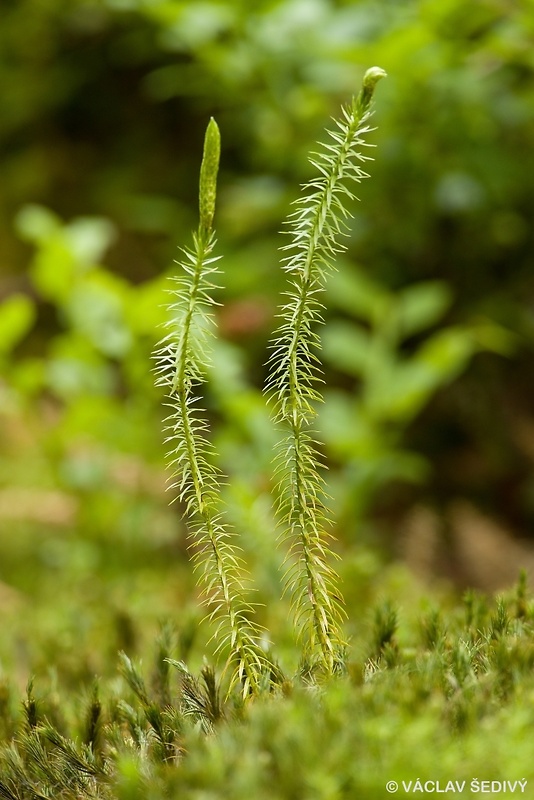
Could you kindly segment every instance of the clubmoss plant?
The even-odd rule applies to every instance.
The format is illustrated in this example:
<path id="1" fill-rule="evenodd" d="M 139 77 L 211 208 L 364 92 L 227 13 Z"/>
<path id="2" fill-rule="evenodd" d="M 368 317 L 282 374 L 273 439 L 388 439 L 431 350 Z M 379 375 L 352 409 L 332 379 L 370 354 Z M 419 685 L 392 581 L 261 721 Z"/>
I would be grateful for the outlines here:
<path id="1" fill-rule="evenodd" d="M 220 134 L 216 122 L 211 119 L 206 132 L 199 188 L 199 226 L 193 237 L 193 246 L 182 250 L 183 258 L 179 265 L 184 275 L 176 278 L 171 294 L 169 329 L 156 352 L 158 381 L 168 391 L 168 403 L 172 410 L 167 422 L 167 441 L 170 445 L 169 463 L 174 479 L 172 487 L 185 505 L 187 515 L 191 521 L 196 566 L 201 574 L 205 600 L 210 608 L 210 616 L 218 619 L 219 626 L 215 635 L 218 650 L 229 647 L 230 658 L 235 667 L 232 683 L 240 679 L 245 694 L 258 692 L 262 675 L 268 666 L 264 652 L 257 643 L 261 631 L 252 621 L 255 608 L 245 596 L 241 576 L 243 567 L 233 532 L 225 525 L 220 507 L 219 485 L 222 477 L 213 462 L 213 452 L 207 435 L 207 424 L 198 407 L 198 387 L 203 383 L 209 358 L 209 338 L 212 333 L 212 312 L 215 302 L 211 296 L 218 257 L 212 255 L 215 244 L 215 234 L 212 226 L 215 208 L 216 186 L 220 152 Z"/>
<path id="2" fill-rule="evenodd" d="M 275 337 L 270 361 L 271 371 L 267 386 L 268 393 L 274 396 L 277 420 L 288 431 L 280 446 L 280 513 L 284 527 L 282 535 L 289 545 L 286 585 L 290 592 L 295 619 L 303 640 L 306 655 L 319 657 L 320 664 L 330 673 L 342 664 L 344 644 L 341 629 L 344 612 L 336 573 L 331 564 L 333 552 L 330 546 L 319 445 L 311 425 L 317 413 L 316 406 L 322 399 L 317 386 L 321 381 L 317 352 L 320 346 L 316 325 L 322 322 L 322 306 L 320 298 L 329 271 L 335 268 L 335 257 L 345 249 L 339 238 L 347 232 L 348 204 L 355 199 L 351 186 L 367 176 L 359 165 L 370 158 L 362 154 L 359 147 L 368 146 L 363 137 L 369 132 L 370 106 L 376 82 L 386 74 L 382 69 L 375 67 L 365 73 L 362 90 L 342 112 L 335 129 L 328 132 L 332 140 L 310 159 L 319 174 L 305 185 L 287 224 L 291 242 L 282 249 L 288 253 L 282 264 L 291 278 L 288 299 L 281 311 L 282 322 Z"/>
<path id="3" fill-rule="evenodd" d="M 344 645 L 341 627 L 344 614 L 327 526 L 324 483 L 319 447 L 312 425 L 321 396 L 316 386 L 321 379 L 318 359 L 319 337 L 314 327 L 322 321 L 320 297 L 328 272 L 335 267 L 335 258 L 344 248 L 340 240 L 346 232 L 349 204 L 354 198 L 351 186 L 366 176 L 360 164 L 370 158 L 359 150 L 369 129 L 370 108 L 374 87 L 385 72 L 376 66 L 366 72 L 361 92 L 344 110 L 335 130 L 329 131 L 332 141 L 310 159 L 319 174 L 306 184 L 287 225 L 291 240 L 282 263 L 290 278 L 288 300 L 281 309 L 282 322 L 273 342 L 266 393 L 274 401 L 276 422 L 285 428 L 279 465 L 279 509 L 287 551 L 286 586 L 291 594 L 293 617 L 302 642 L 305 661 L 330 675 L 342 666 Z M 219 624 L 215 635 L 218 649 L 227 649 L 234 668 L 232 684 L 240 680 L 244 694 L 256 694 L 274 670 L 259 643 L 261 631 L 254 621 L 254 608 L 243 589 L 243 566 L 235 534 L 224 522 L 219 490 L 222 477 L 215 464 L 206 421 L 199 406 L 199 388 L 205 380 L 209 356 L 209 339 L 213 332 L 213 280 L 218 271 L 213 224 L 221 138 L 217 124 L 211 119 L 206 132 L 199 188 L 199 224 L 191 247 L 182 250 L 181 276 L 174 278 L 167 333 L 156 352 L 158 383 L 166 389 L 171 412 L 167 425 L 172 486 L 191 520 L 195 564 L 201 576 L 205 600 Z"/>

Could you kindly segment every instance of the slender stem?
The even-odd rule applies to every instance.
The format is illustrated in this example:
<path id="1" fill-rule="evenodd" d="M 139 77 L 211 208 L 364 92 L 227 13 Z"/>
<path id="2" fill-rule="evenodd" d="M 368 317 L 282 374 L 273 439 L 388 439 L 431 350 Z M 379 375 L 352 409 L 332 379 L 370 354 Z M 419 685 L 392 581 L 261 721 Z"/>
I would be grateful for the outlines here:
<path id="1" fill-rule="evenodd" d="M 204 266 L 213 246 L 213 238 L 210 234 L 207 240 L 201 231 L 195 238 L 196 253 L 196 262 L 190 286 L 187 309 L 184 316 L 176 353 L 176 370 L 173 386 L 179 414 L 182 424 L 188 471 L 191 477 L 192 487 L 197 512 L 202 521 L 204 533 L 208 540 L 211 556 L 217 577 L 218 588 L 224 607 L 224 612 L 231 634 L 231 648 L 238 660 L 240 671 L 243 670 L 253 692 L 257 693 L 259 687 L 257 646 L 247 631 L 243 630 L 244 619 L 239 610 L 239 591 L 237 586 L 232 586 L 232 573 L 228 566 L 221 544 L 220 530 L 215 521 L 216 516 L 213 509 L 212 487 L 202 472 L 195 433 L 192 425 L 190 404 L 191 396 L 191 380 L 187 373 L 187 355 L 194 313 L 198 305 Z"/>
<path id="2" fill-rule="evenodd" d="M 215 606 L 210 616 L 219 618 L 219 627 L 216 634 L 219 649 L 227 642 L 230 647 L 230 658 L 236 665 L 236 674 L 242 682 L 244 695 L 258 693 L 263 674 L 270 665 L 263 651 L 255 640 L 260 631 L 248 617 L 254 607 L 245 600 L 240 575 L 240 561 L 232 535 L 221 520 L 218 470 L 211 463 L 211 449 L 204 435 L 207 423 L 192 410 L 196 399 L 195 386 L 203 382 L 208 358 L 205 347 L 210 308 L 214 302 L 209 293 L 211 288 L 210 277 L 216 270 L 212 253 L 215 243 L 212 225 L 215 208 L 216 182 L 220 151 L 220 135 L 215 121 L 211 119 L 206 132 L 199 188 L 199 227 L 193 238 L 193 247 L 184 251 L 185 259 L 182 264 L 185 274 L 175 292 L 176 303 L 171 307 L 177 314 L 170 333 L 164 340 L 160 352 L 160 383 L 167 387 L 173 413 L 170 419 L 170 440 L 175 443 L 171 455 L 181 499 L 185 504 L 187 513 L 197 525 L 195 536 L 199 549 L 195 557 L 197 566 L 202 568 L 205 601 Z"/>
<path id="3" fill-rule="evenodd" d="M 375 84 L 385 73 L 377 67 L 366 72 L 361 92 L 344 114 L 332 136 L 336 144 L 330 146 L 312 162 L 319 170 L 320 176 L 306 186 L 295 213 L 291 217 L 293 242 L 284 249 L 292 251 L 283 268 L 293 276 L 293 291 L 283 313 L 284 322 L 280 329 L 271 361 L 272 374 L 267 387 L 274 390 L 278 407 L 278 418 L 289 426 L 289 444 L 285 457 L 286 493 L 288 532 L 297 546 L 300 569 L 290 572 L 297 618 L 307 619 L 314 632 L 313 638 L 318 643 L 323 663 L 332 671 L 339 654 L 342 638 L 339 630 L 341 613 L 337 598 L 336 575 L 327 563 L 328 550 L 323 529 L 327 521 L 322 497 L 324 482 L 320 476 L 316 446 L 310 428 L 311 419 L 316 415 L 314 404 L 322 399 L 312 383 L 319 378 L 312 347 L 320 346 L 311 325 L 322 321 L 316 295 L 324 289 L 325 275 L 335 254 L 343 249 L 337 242 L 344 218 L 348 215 L 342 198 L 352 199 L 352 194 L 345 184 L 347 178 L 359 179 L 364 176 L 357 163 L 363 157 L 355 152 L 355 144 L 360 144 Z"/>

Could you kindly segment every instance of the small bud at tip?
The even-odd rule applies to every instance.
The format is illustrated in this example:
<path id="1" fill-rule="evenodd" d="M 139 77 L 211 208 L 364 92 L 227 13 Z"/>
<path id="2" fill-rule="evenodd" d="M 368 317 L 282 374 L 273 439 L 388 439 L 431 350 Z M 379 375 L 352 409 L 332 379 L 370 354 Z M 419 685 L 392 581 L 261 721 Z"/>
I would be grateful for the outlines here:
<path id="1" fill-rule="evenodd" d="M 366 71 L 364 76 L 360 93 L 356 102 L 359 108 L 361 113 L 365 113 L 369 108 L 377 82 L 388 74 L 380 67 L 374 66 Z"/>
<path id="2" fill-rule="evenodd" d="M 205 234 L 211 231 L 215 207 L 217 176 L 219 166 L 220 150 L 220 132 L 217 124 L 212 116 L 207 127 L 205 136 L 203 156 L 200 173 L 199 199 L 200 221 L 200 228 Z"/>
<path id="3" fill-rule="evenodd" d="M 363 80 L 363 85 L 366 90 L 373 90 L 379 80 L 384 77 L 387 77 L 387 73 L 380 67 L 375 66 L 368 69 L 365 74 Z"/>

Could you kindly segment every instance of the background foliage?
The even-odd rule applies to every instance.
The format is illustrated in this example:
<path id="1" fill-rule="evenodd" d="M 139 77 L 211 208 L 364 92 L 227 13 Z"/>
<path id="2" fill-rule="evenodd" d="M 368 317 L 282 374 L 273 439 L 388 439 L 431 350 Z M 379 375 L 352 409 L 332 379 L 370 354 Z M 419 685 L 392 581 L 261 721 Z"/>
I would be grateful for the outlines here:
<path id="1" fill-rule="evenodd" d="M 390 76 L 380 87 L 373 142 L 378 148 L 352 224 L 348 251 L 328 291 L 324 351 L 328 392 L 320 422 L 327 457 L 352 630 L 358 630 L 360 610 L 376 593 L 391 590 L 409 599 L 416 590 L 398 565 L 384 568 L 414 512 L 447 553 L 458 517 L 462 538 L 476 536 L 476 507 L 528 538 L 534 516 L 534 430 L 530 399 L 534 336 L 532 241 L 534 106 L 534 8 L 531 0 L 350 2 L 321 0 L 182 2 L 175 0 L 23 0 L 3 4 L 0 31 L 0 140 L 2 172 L 0 191 L 0 427 L 0 607 L 3 617 L 2 662 L 25 682 L 29 670 L 58 666 L 64 683 L 114 672 L 116 651 L 138 652 L 162 616 L 179 611 L 183 653 L 198 659 L 210 632 L 199 629 L 179 509 L 168 508 L 164 488 L 160 398 L 148 368 L 161 317 L 162 292 L 176 249 L 196 224 L 197 175 L 203 131 L 210 114 L 220 122 L 223 146 L 217 225 L 226 278 L 208 402 L 217 448 L 232 479 L 226 489 L 235 519 L 246 532 L 244 546 L 272 627 L 284 631 L 285 606 L 277 601 L 279 580 L 269 496 L 273 434 L 261 395 L 265 353 L 282 284 L 277 255 L 280 225 L 300 184 L 310 176 L 306 155 L 331 115 L 358 86 L 365 68 L 378 63 Z M 455 578 L 472 580 L 470 566 L 446 555 Z"/>

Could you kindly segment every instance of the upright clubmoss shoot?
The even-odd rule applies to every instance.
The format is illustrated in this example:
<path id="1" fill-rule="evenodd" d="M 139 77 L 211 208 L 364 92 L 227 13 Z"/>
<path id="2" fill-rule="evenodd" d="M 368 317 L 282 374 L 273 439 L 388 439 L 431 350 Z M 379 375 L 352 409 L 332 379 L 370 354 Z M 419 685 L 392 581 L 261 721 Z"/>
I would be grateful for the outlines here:
<path id="1" fill-rule="evenodd" d="M 342 112 L 342 118 L 335 120 L 336 128 L 328 131 L 332 141 L 311 157 L 310 162 L 318 173 L 303 188 L 295 210 L 288 218 L 286 232 L 292 239 L 283 249 L 287 254 L 282 262 L 289 279 L 288 298 L 280 312 L 282 322 L 273 341 L 267 392 L 274 400 L 276 420 L 284 431 L 279 457 L 280 489 L 279 513 L 283 529 L 282 536 L 288 546 L 286 585 L 291 595 L 294 617 L 305 650 L 328 674 L 342 667 L 345 645 L 341 628 L 345 614 L 337 574 L 331 563 L 334 557 L 331 541 L 319 441 L 312 425 L 322 398 L 319 388 L 321 373 L 318 355 L 320 341 L 316 326 L 323 322 L 321 298 L 329 271 L 335 270 L 335 259 L 345 248 L 339 239 L 347 233 L 347 219 L 351 216 L 350 203 L 354 201 L 353 186 L 367 176 L 360 165 L 371 158 L 363 154 L 361 148 L 369 145 L 364 138 L 370 130 L 371 103 L 375 85 L 386 72 L 374 66 L 365 75 L 361 91 Z"/>
<path id="2" fill-rule="evenodd" d="M 265 654 L 257 642 L 262 633 L 253 622 L 254 607 L 245 597 L 242 580 L 243 565 L 235 535 L 224 522 L 219 487 L 223 477 L 214 462 L 213 448 L 209 440 L 208 424 L 198 408 L 200 387 L 204 381 L 210 358 L 209 339 L 213 332 L 214 276 L 219 274 L 218 257 L 213 255 L 216 240 L 213 228 L 220 149 L 220 134 L 216 122 L 211 118 L 206 132 L 199 184 L 199 224 L 191 247 L 182 249 L 183 259 L 177 264 L 181 272 L 174 280 L 169 307 L 168 332 L 156 351 L 158 383 L 167 390 L 167 403 L 171 409 L 167 422 L 167 442 L 170 447 L 168 459 L 173 478 L 171 487 L 185 507 L 195 548 L 193 556 L 203 590 L 203 598 L 218 626 L 215 636 L 218 650 L 225 650 L 233 667 L 231 683 L 240 682 L 244 696 L 257 693 L 268 664 Z"/>
<path id="3" fill-rule="evenodd" d="M 352 186 L 366 176 L 360 165 L 370 158 L 363 154 L 374 87 L 385 72 L 376 66 L 366 72 L 361 91 L 343 111 L 335 129 L 328 132 L 332 140 L 310 159 L 318 174 L 305 187 L 286 225 L 291 238 L 282 262 L 291 282 L 287 300 L 281 311 L 282 322 L 273 343 L 267 392 L 274 400 L 277 421 L 285 430 L 281 446 L 279 508 L 288 552 L 285 583 L 291 594 L 293 620 L 303 646 L 303 658 L 313 672 L 334 673 L 343 668 L 345 644 L 341 628 L 345 613 L 337 575 L 331 564 L 333 557 L 319 444 L 312 426 L 320 396 L 319 337 L 315 326 L 322 322 L 320 297 L 329 271 L 335 268 L 335 257 L 345 249 L 339 238 L 346 234 L 350 203 L 354 200 Z M 168 332 L 156 352 L 158 383 L 166 388 L 171 413 L 167 421 L 169 460 L 178 499 L 184 504 L 195 546 L 194 558 L 211 616 L 218 619 L 217 648 L 227 650 L 234 665 L 233 682 L 240 681 L 244 695 L 258 693 L 275 672 L 258 642 L 262 633 L 254 621 L 254 607 L 245 596 L 242 579 L 243 569 L 234 532 L 225 524 L 220 493 L 221 475 L 215 463 L 206 420 L 198 411 L 199 388 L 205 380 L 210 357 L 209 338 L 213 334 L 214 278 L 219 275 L 213 226 L 221 145 L 218 124 L 211 118 L 206 131 L 199 183 L 199 224 L 191 248 L 184 249 L 169 308 Z"/>

